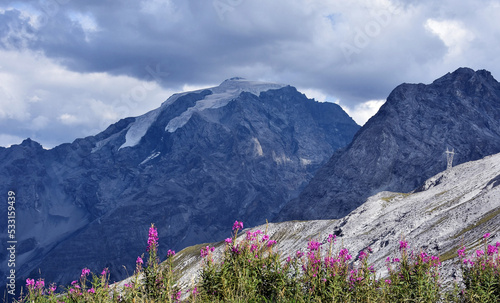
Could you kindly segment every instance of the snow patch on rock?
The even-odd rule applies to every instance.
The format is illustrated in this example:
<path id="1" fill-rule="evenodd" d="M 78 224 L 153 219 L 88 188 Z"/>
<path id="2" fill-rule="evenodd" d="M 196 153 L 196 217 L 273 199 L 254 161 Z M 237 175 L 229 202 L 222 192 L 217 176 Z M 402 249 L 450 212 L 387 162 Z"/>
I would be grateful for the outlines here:
<path id="1" fill-rule="evenodd" d="M 258 96 L 260 93 L 272 89 L 278 89 L 283 87 L 286 85 L 281 84 L 253 81 L 249 81 L 242 78 L 232 78 L 224 81 L 221 85 L 212 88 L 208 88 L 213 94 L 208 95 L 203 99 L 198 101 L 195 106 L 189 108 L 184 112 L 178 116 L 170 120 L 170 121 L 164 130 L 172 133 L 187 123 L 194 113 L 203 111 L 207 109 L 213 109 L 222 107 L 226 105 L 237 97 L 243 92 L 248 92 Z M 201 90 L 196 91 L 197 92 L 201 92 Z"/>
<path id="2" fill-rule="evenodd" d="M 132 147 L 137 145 L 145 134 L 151 125 L 156 119 L 161 111 L 162 108 L 160 107 L 145 114 L 136 118 L 136 120 L 132 123 L 127 132 L 125 137 L 126 141 L 125 143 L 121 145 L 119 149 L 127 147 Z"/>

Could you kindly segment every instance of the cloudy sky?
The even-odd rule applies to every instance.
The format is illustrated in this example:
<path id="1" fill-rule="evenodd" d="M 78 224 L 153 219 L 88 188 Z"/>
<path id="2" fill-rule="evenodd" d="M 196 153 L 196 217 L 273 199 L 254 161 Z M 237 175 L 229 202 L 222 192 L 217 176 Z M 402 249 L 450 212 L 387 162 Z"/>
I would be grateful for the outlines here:
<path id="1" fill-rule="evenodd" d="M 500 28 L 498 24 L 500 1 L 464 0 L 421 1 L 405 0 L 122 0 L 35 0 L 13 1 L 3 0 L 0 5 L 0 146 L 16 145 L 29 136 L 47 148 L 82 137 L 95 134 L 121 118 L 140 115 L 157 107 L 173 93 L 217 85 L 226 79 L 234 76 L 293 85 L 309 97 L 321 101 L 338 102 L 360 125 L 373 115 L 391 91 L 401 83 L 427 83 L 461 66 L 490 70 L 495 78 L 500 79 Z"/>

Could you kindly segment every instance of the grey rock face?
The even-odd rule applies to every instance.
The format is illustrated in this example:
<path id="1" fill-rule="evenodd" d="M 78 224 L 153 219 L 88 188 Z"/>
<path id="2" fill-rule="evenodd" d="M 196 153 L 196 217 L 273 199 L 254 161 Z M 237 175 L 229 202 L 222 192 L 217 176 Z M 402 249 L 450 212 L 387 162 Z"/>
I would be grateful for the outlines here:
<path id="1" fill-rule="evenodd" d="M 268 230 L 268 236 L 278 242 L 272 248 L 280 253 L 283 260 L 288 256 L 294 256 L 296 251 L 307 251 L 307 243 L 311 238 L 323 243 L 323 256 L 328 249 L 327 239 L 329 234 L 337 234 L 337 241 L 332 250 L 338 252 L 342 246 L 348 249 L 353 258 L 353 265 L 359 264 L 359 252 L 371 246 L 372 251 L 368 260 L 376 269 L 378 278 L 387 276 L 386 259 L 400 257 L 398 250 L 400 240 L 405 239 L 409 244 L 409 251 L 424 251 L 430 255 L 439 256 L 443 264 L 440 270 L 442 284 L 447 286 L 461 275 L 457 250 L 463 246 L 467 248 L 467 257 L 483 247 L 482 241 L 484 233 L 492 233 L 487 244 L 494 244 L 500 240 L 500 187 L 497 186 L 500 174 L 500 153 L 479 160 L 465 163 L 440 173 L 426 180 L 419 189 L 407 194 L 384 191 L 368 198 L 366 202 L 341 219 L 301 221 L 290 221 L 259 226 L 248 230 Z M 193 287 L 192 281 L 198 281 L 201 268 L 200 246 L 196 249 L 185 249 L 175 256 L 174 263 L 178 265 L 177 271 L 181 273 L 180 284 L 187 289 Z M 226 243 L 222 242 L 215 244 L 214 259 L 221 255 Z M 245 239 L 245 231 L 241 231 L 238 241 Z M 228 225 L 227 236 L 232 232 Z"/>
<path id="2" fill-rule="evenodd" d="M 192 244 L 220 240 L 226 235 L 226 227 L 236 220 L 242 220 L 249 225 L 261 224 L 277 214 L 286 202 L 297 195 L 321 165 L 325 163 L 335 150 L 348 144 L 359 127 L 339 106 L 331 103 L 320 103 L 308 99 L 293 87 L 273 84 L 247 81 L 235 77 L 214 88 L 173 95 L 159 108 L 139 117 L 124 119 L 110 126 L 102 133 L 47 150 L 29 139 L 19 145 L 0 149 L 0 192 L 15 191 L 17 199 L 17 226 L 18 254 L 16 268 L 17 278 L 40 277 L 59 283 L 67 283 L 77 278 L 85 266 L 98 273 L 105 267 L 110 267 L 112 280 L 122 279 L 133 272 L 136 258 L 145 251 L 148 229 L 151 223 L 156 223 L 160 237 L 159 253 L 162 259 L 169 248 L 177 250 Z M 2 248 L 0 254 L 0 285 L 5 284 L 6 256 L 3 246 L 6 241 L 6 225 L 0 226 Z M 0 217 L 6 218 L 6 208 L 1 208 Z"/>
<path id="3" fill-rule="evenodd" d="M 321 168 L 299 197 L 290 202 L 277 217 L 279 221 L 298 219 L 322 219 L 341 218 L 360 205 L 370 196 L 382 191 L 408 192 L 419 186 L 428 178 L 446 169 L 446 148 L 455 150 L 454 165 L 478 159 L 500 152 L 500 84 L 485 70 L 476 71 L 466 68 L 461 68 L 448 74 L 428 85 L 420 84 L 403 84 L 395 88 L 377 114 L 368 121 L 356 135 L 352 142 L 344 149 L 335 153 L 325 166 Z"/>

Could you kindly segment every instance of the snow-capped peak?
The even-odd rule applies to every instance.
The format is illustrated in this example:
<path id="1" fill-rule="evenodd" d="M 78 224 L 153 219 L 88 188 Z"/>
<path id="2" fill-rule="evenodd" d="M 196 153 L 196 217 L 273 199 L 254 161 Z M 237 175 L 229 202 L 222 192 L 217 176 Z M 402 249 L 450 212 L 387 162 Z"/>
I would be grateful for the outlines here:
<path id="1" fill-rule="evenodd" d="M 205 90 L 209 90 L 213 93 L 208 95 L 203 99 L 198 101 L 195 106 L 189 108 L 184 112 L 171 120 L 166 127 L 164 131 L 173 132 L 188 122 L 194 112 L 200 112 L 206 109 L 223 107 L 240 95 L 243 91 L 258 95 L 262 92 L 272 89 L 278 89 L 287 85 L 281 84 L 247 80 L 241 77 L 234 77 L 224 81 L 218 86 L 210 88 L 176 94 L 172 95 L 162 104 L 160 108 L 156 109 L 137 118 L 129 127 L 126 136 L 126 142 L 119 148 L 132 147 L 138 144 L 149 128 L 156 119 L 161 111 L 171 105 L 180 97 L 190 93 L 197 93 Z"/>
<path id="2" fill-rule="evenodd" d="M 208 95 L 203 99 L 198 101 L 195 106 L 189 108 L 179 116 L 171 120 L 166 127 L 165 130 L 169 132 L 173 132 L 184 125 L 191 117 L 194 112 L 199 112 L 211 108 L 219 108 L 224 106 L 237 97 L 243 92 L 247 92 L 258 95 L 262 92 L 272 89 L 278 89 L 286 86 L 282 84 L 254 81 L 250 81 L 240 77 L 235 77 L 226 80 L 216 87 L 208 88 L 213 94 Z"/>

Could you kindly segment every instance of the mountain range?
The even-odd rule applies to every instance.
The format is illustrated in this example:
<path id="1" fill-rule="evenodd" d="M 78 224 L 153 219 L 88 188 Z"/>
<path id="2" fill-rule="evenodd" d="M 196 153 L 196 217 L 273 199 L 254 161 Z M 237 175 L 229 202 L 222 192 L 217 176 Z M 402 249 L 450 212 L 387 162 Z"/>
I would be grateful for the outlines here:
<path id="1" fill-rule="evenodd" d="M 30 139 L 9 148 L 0 148 L 0 188 L 2 192 L 15 191 L 17 204 L 18 278 L 43 276 L 49 281 L 68 283 L 86 266 L 96 273 L 106 266 L 111 270 L 111 280 L 118 280 L 132 274 L 136 258 L 144 252 L 147 229 L 154 222 L 161 238 L 159 251 L 162 258 L 168 249 L 178 250 L 193 244 L 218 241 L 228 236 L 228 229 L 235 220 L 245 221 L 246 226 L 254 226 L 270 221 L 290 221 L 274 225 L 279 232 L 273 235 L 279 241 L 287 231 L 295 234 L 293 245 L 303 243 L 306 238 L 330 232 L 351 241 L 353 251 L 368 245 L 378 247 L 373 256 L 378 263 L 389 252 L 384 248 L 403 234 L 419 245 L 441 254 L 449 254 L 454 248 L 450 237 L 466 237 L 470 244 L 481 231 L 496 232 L 495 225 L 477 224 L 483 222 L 496 222 L 498 213 L 496 157 L 486 158 L 478 167 L 462 170 L 468 163 L 500 152 L 500 85 L 488 71 L 461 68 L 428 84 L 402 84 L 394 89 L 378 112 L 361 129 L 337 104 L 317 102 L 307 98 L 292 86 L 230 78 L 216 87 L 172 95 L 159 108 L 138 117 L 120 120 L 101 133 L 47 150 Z M 446 150 L 455 150 L 454 165 L 463 165 L 446 172 Z M 0 285 L 4 283 L 7 253 L 1 249 Z M 2 224 L 0 242 L 6 243 L 6 228 Z M 323 221 L 299 222 L 289 220 L 312 220 L 327 219 Z M 5 208 L 0 215 L 6 217 Z"/>
<path id="2" fill-rule="evenodd" d="M 321 103 L 307 98 L 293 87 L 287 85 L 250 81 L 240 78 L 230 78 L 216 87 L 172 95 L 158 108 L 141 116 L 120 120 L 99 134 L 46 150 L 38 143 L 30 139 L 9 148 L 0 148 L 0 192 L 14 191 L 16 195 L 17 237 L 16 278 L 39 277 L 61 284 L 68 284 L 85 267 L 97 272 L 108 266 L 112 280 L 121 280 L 133 272 L 136 258 L 145 251 L 145 233 L 154 222 L 162 239 L 159 249 L 161 258 L 170 249 L 179 250 L 189 245 L 223 239 L 227 226 L 237 218 L 244 219 L 249 226 L 260 224 L 274 217 L 289 200 L 296 197 L 333 152 L 349 143 L 359 127 L 337 104 Z M 7 271 L 7 226 L 1 224 L 0 285 L 4 285 Z M 6 208 L 1 208 L 0 217 L 7 218 Z"/>
<path id="3" fill-rule="evenodd" d="M 500 152 L 500 85 L 487 70 L 475 71 L 469 68 L 460 68 L 453 72 L 449 73 L 430 84 L 401 84 L 390 93 L 385 104 L 378 111 L 362 128 L 347 147 L 336 152 L 318 172 L 299 197 L 288 203 L 277 217 L 277 221 L 342 218 L 364 202 L 369 197 L 381 191 L 408 192 L 421 185 L 428 178 L 447 168 L 445 150 L 454 150 L 454 165 L 479 159 Z"/>

